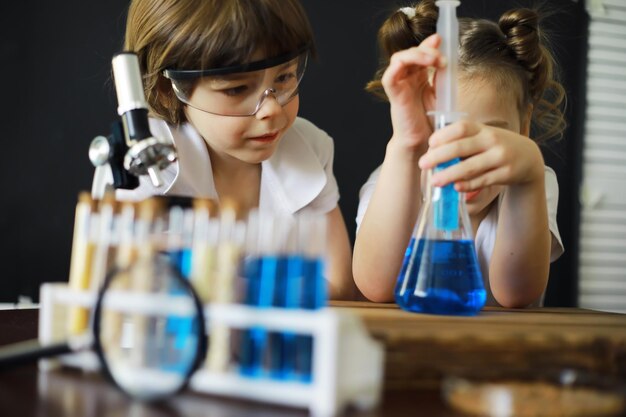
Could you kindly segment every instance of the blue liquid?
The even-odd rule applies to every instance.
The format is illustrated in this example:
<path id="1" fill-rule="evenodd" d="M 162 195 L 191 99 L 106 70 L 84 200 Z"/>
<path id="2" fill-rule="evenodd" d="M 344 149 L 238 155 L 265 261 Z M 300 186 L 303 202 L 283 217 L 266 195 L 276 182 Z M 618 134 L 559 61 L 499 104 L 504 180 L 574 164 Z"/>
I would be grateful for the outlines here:
<path id="1" fill-rule="evenodd" d="M 242 375 L 253 377 L 262 375 L 263 369 L 263 355 L 267 341 L 267 332 L 261 327 L 253 327 L 242 332 L 240 360 L 240 371 Z M 245 305 L 258 306 L 261 304 L 261 274 L 262 258 L 247 258 L 244 263 L 244 275 L 246 282 L 246 291 L 244 301 Z M 264 304 L 268 303 L 265 300 Z M 274 283 L 267 283 L 273 285 Z"/>
<path id="2" fill-rule="evenodd" d="M 259 308 L 278 307 L 296 307 L 299 299 L 298 292 L 299 286 L 292 282 L 299 278 L 290 276 L 295 272 L 299 273 L 299 259 L 282 256 L 268 256 L 264 257 L 247 259 L 244 271 L 247 282 L 246 296 L 244 302 L 248 305 Z M 267 374 L 276 379 L 286 379 L 294 371 L 290 353 L 294 349 L 289 347 L 294 336 L 279 332 L 269 332 L 261 327 L 253 327 L 243 332 L 240 368 L 243 375 L 254 377 L 261 377 Z"/>
<path id="3" fill-rule="evenodd" d="M 299 279 L 299 276 L 291 277 L 289 272 L 299 274 L 300 271 L 298 267 L 300 259 L 283 256 L 274 257 L 270 256 L 262 259 L 262 265 L 273 264 L 270 268 L 275 281 L 273 296 L 271 303 L 272 307 L 287 308 L 289 304 L 292 308 L 297 306 L 298 293 L 292 293 L 298 289 L 289 281 Z M 284 332 L 273 332 L 268 333 L 269 351 L 269 370 L 271 378 L 280 379 L 288 379 L 291 375 L 293 371 L 293 347 L 290 347 L 294 338 L 293 334 Z"/>
<path id="4" fill-rule="evenodd" d="M 179 271 L 184 278 L 189 279 L 191 271 L 191 264 L 192 250 L 188 248 L 183 249 L 171 251 L 167 252 L 170 259 L 171 264 Z"/>
<path id="5" fill-rule="evenodd" d="M 198 339 L 204 336 L 204 329 L 200 328 L 200 323 L 197 317 L 181 316 L 172 314 L 166 316 L 161 319 L 150 317 L 149 324 L 147 330 L 147 348 L 145 354 L 146 366 L 184 376 L 195 363 L 197 356 Z M 156 293 L 162 292 L 174 297 L 189 298 L 191 297 L 186 288 L 181 285 L 178 280 L 173 278 L 173 270 L 179 272 L 184 279 L 188 279 L 188 268 L 184 265 L 190 265 L 191 250 L 185 249 L 167 252 L 160 252 L 155 260 L 157 262 L 155 274 L 168 274 L 169 280 L 155 279 L 150 290 Z"/>
<path id="6" fill-rule="evenodd" d="M 304 281 L 301 307 L 305 309 L 318 309 L 326 306 L 328 297 L 327 294 L 326 281 L 323 276 L 324 268 L 324 262 L 318 258 L 303 258 L 303 271 Z"/>
<path id="7" fill-rule="evenodd" d="M 483 285 L 482 276 L 474 248 L 474 242 L 470 240 L 432 240 L 420 239 L 415 249 L 415 239 L 412 239 L 406 251 L 403 265 L 395 289 L 395 298 L 397 303 L 402 309 L 413 312 L 448 315 L 475 315 L 481 310 L 486 301 L 486 292 Z"/>
<path id="8" fill-rule="evenodd" d="M 161 368 L 168 371 L 177 372 L 184 374 L 191 364 L 195 352 L 196 334 L 203 334 L 204 330 L 197 332 L 199 324 L 197 318 L 167 316 L 165 324 L 165 330 L 168 335 L 169 343 L 171 350 L 170 355 L 174 357 L 178 356 L 177 362 L 169 358 L 164 357 L 159 360 L 166 361 L 170 365 L 165 365 Z M 192 250 L 185 247 L 185 249 L 170 251 L 166 253 L 169 259 L 170 264 L 179 272 L 184 279 L 188 280 L 190 275 Z M 169 294 L 174 295 L 187 296 L 187 291 L 183 288 L 178 286 L 169 289 Z"/>
<path id="9" fill-rule="evenodd" d="M 441 194 L 441 198 L 433 202 L 433 207 L 434 225 L 436 229 L 441 230 L 451 231 L 459 229 L 459 206 L 460 194 L 454 188 L 454 184 L 452 183 L 440 188 Z M 441 164 L 434 169 L 436 173 L 461 161 L 458 157 L 452 160 Z"/>
<path id="10" fill-rule="evenodd" d="M 291 256 L 270 256 L 246 259 L 244 273 L 247 283 L 245 304 L 259 308 L 274 307 L 292 309 L 317 309 L 326 305 L 326 284 L 322 275 L 323 261 L 316 259 L 310 259 L 297 255 Z M 243 332 L 241 350 L 240 371 L 244 376 L 257 377 L 269 376 L 278 379 L 297 379 L 303 381 L 311 381 L 312 359 L 312 350 L 313 342 L 311 336 L 297 334 L 290 332 L 269 332 L 261 327 L 253 327 Z"/>
<path id="11" fill-rule="evenodd" d="M 308 258 L 303 261 L 304 277 L 305 283 L 302 304 L 302 308 L 315 310 L 326 306 L 327 302 L 327 294 L 326 281 L 323 275 L 324 264 L 322 260 L 314 258 Z M 298 336 L 296 343 L 296 350 L 297 354 L 296 361 L 296 368 L 302 382 L 312 382 L 313 337 L 308 335 Z"/>

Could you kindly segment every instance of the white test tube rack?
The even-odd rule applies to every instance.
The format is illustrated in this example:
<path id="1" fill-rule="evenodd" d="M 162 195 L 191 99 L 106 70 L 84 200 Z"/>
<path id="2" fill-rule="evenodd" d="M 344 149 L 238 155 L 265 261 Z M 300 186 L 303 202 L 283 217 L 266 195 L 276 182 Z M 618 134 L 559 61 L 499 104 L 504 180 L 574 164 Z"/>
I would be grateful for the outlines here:
<path id="1" fill-rule="evenodd" d="M 381 344 L 370 337 L 359 319 L 348 312 L 330 308 L 315 310 L 265 308 L 261 309 L 237 304 L 211 304 L 204 307 L 207 326 L 219 323 L 234 329 L 244 329 L 260 325 L 270 331 L 286 331 L 313 336 L 312 379 L 310 383 L 295 381 L 244 377 L 233 367 L 224 372 L 216 372 L 201 368 L 196 371 L 190 381 L 189 388 L 193 391 L 308 409 L 313 417 L 329 417 L 336 416 L 349 405 L 365 410 L 376 407 L 380 400 L 382 391 L 384 352 Z M 40 288 L 39 343 L 48 344 L 66 338 L 68 311 L 70 307 L 82 307 L 91 309 L 95 303 L 96 295 L 91 292 L 77 291 L 62 283 L 45 283 Z M 48 371 L 62 365 L 92 372 L 99 372 L 100 366 L 95 353 L 87 351 L 39 361 L 40 369 Z"/>

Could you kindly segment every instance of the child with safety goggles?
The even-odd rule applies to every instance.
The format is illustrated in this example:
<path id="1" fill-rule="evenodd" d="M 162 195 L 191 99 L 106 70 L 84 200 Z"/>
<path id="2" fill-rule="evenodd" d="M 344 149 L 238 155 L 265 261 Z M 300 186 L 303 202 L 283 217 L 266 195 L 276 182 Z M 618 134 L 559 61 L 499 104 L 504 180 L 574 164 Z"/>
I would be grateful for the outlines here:
<path id="1" fill-rule="evenodd" d="M 228 196 L 244 210 L 256 208 L 287 216 L 302 213 L 326 215 L 328 231 L 326 276 L 331 298 L 351 298 L 354 286 L 351 273 L 351 250 L 345 223 L 338 205 L 339 191 L 333 172 L 334 143 L 329 136 L 310 122 L 297 116 L 299 105 L 299 86 L 310 55 L 314 53 L 313 36 L 305 11 L 298 0 L 133 0 L 129 6 L 124 49 L 138 54 L 150 115 L 150 129 L 154 136 L 173 141 L 179 159 L 163 172 L 164 187 L 155 188 L 146 177 L 135 190 L 116 190 L 116 197 L 121 200 L 138 200 L 161 194 L 219 199 Z"/>

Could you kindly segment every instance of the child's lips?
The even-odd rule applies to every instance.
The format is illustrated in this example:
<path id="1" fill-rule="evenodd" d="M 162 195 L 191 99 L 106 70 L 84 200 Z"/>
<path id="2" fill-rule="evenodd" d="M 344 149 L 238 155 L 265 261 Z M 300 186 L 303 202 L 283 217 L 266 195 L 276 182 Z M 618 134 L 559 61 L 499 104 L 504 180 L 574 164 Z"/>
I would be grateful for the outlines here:
<path id="1" fill-rule="evenodd" d="M 472 200 L 477 197 L 481 190 L 473 190 L 475 191 L 466 192 L 465 195 L 465 201 L 469 201 Z"/>
<path id="2" fill-rule="evenodd" d="M 255 137 L 251 137 L 250 140 L 266 143 L 268 143 L 274 141 L 277 137 L 278 136 L 278 132 L 275 132 L 264 135 Z"/>

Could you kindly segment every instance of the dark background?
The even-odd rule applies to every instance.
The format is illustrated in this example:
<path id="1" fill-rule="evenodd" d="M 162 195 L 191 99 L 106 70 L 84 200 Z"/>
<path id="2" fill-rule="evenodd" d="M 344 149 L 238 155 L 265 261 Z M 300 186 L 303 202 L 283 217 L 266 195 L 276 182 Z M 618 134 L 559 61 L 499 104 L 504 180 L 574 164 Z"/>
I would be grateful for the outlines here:
<path id="1" fill-rule="evenodd" d="M 45 281 L 66 281 L 68 276 L 75 201 L 79 191 L 90 189 L 93 170 L 87 158 L 88 145 L 94 136 L 109 133 L 109 125 L 116 117 L 116 100 L 110 79 L 110 58 L 121 49 L 128 0 L 90 1 L 66 0 L 58 2 L 4 2 L 0 9 L 0 71 L 3 89 L 1 115 L 4 128 L 1 151 L 0 175 L 3 193 L 0 201 L 0 302 L 14 302 L 20 294 L 37 299 L 39 285 Z M 335 171 L 342 196 L 340 204 L 353 240 L 359 188 L 382 161 L 386 143 L 391 134 L 387 105 L 366 94 L 363 88 L 377 68 L 376 32 L 386 15 L 409 2 L 374 0 L 345 0 L 337 1 L 303 0 L 316 35 L 319 59 L 309 67 L 301 89 L 301 115 L 327 131 L 336 140 Z M 554 0 L 547 5 L 552 12 L 545 22 L 551 34 L 552 44 L 562 68 L 563 81 L 569 94 L 567 115 L 570 125 L 563 141 L 551 145 L 545 152 L 546 161 L 557 173 L 561 190 L 558 221 L 566 252 L 553 266 L 545 305 L 574 306 L 577 297 L 578 237 L 579 210 L 578 189 L 581 178 L 581 159 L 588 18 L 582 1 Z M 512 7 L 534 5 L 536 1 L 486 0 L 463 0 L 458 15 L 497 19 L 502 12 Z"/>

